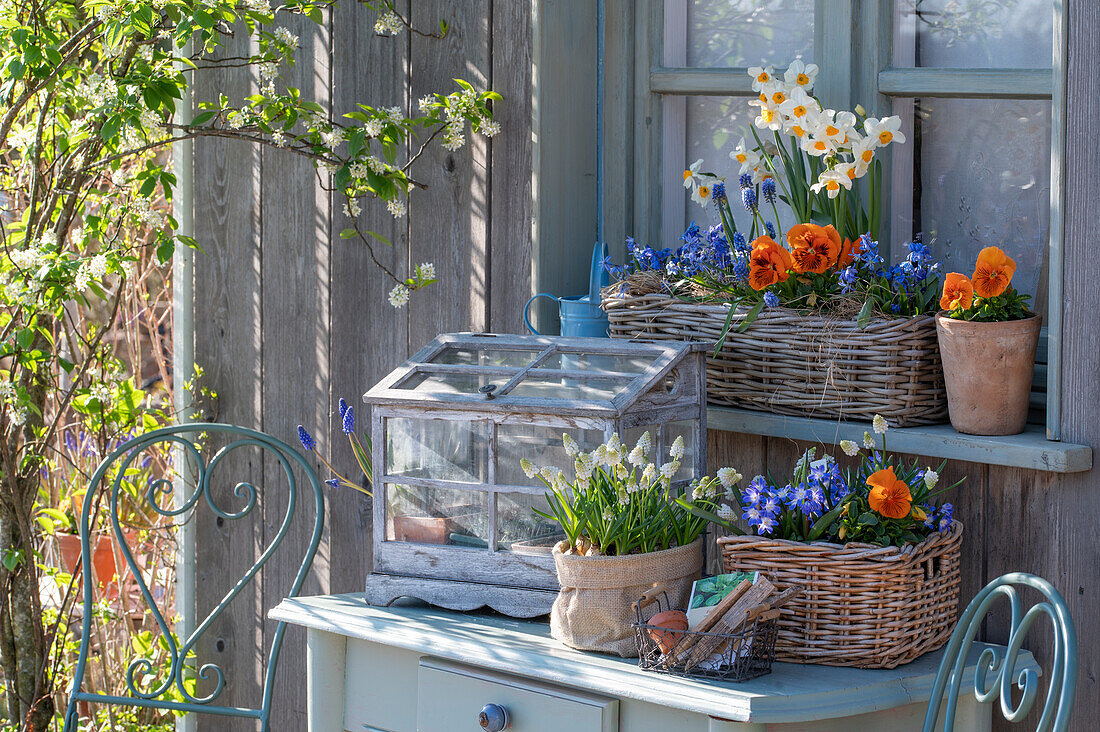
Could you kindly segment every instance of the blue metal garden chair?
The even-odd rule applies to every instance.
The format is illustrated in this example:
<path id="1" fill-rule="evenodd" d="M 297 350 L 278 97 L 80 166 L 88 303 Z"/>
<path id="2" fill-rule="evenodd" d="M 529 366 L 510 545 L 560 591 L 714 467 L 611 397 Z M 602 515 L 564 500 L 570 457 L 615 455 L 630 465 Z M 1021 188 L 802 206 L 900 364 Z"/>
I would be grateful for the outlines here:
<path id="1" fill-rule="evenodd" d="M 92 567 L 90 538 L 97 493 L 106 487 L 104 510 L 125 563 L 170 650 L 171 671 L 167 678 L 154 680 L 155 689 L 138 688 L 134 674 L 147 674 L 152 666 L 150 659 L 140 658 L 131 661 L 126 674 L 129 696 L 113 696 L 81 690 L 90 654 L 95 581 L 83 581 L 83 618 L 81 643 L 65 719 L 65 732 L 78 731 L 78 703 L 83 702 L 145 707 L 256 719 L 266 731 L 272 702 L 272 690 L 286 624 L 277 624 L 267 661 L 261 704 L 257 708 L 234 707 L 214 703 L 225 687 L 225 674 L 217 664 L 207 663 L 198 668 L 198 678 L 216 680 L 215 689 L 199 698 L 188 691 L 184 682 L 185 661 L 197 642 L 281 545 L 293 518 L 298 500 L 298 484 L 293 469 L 296 465 L 306 476 L 314 497 L 315 511 L 312 537 L 287 596 L 297 597 L 314 558 L 323 530 L 323 492 L 313 469 L 295 449 L 280 441 L 256 430 L 221 424 L 193 423 L 157 429 L 125 443 L 105 458 L 91 479 L 80 514 L 82 567 Z M 286 511 L 276 535 L 254 563 L 186 639 L 176 639 L 148 587 L 125 540 L 119 516 L 119 500 L 122 477 L 131 465 L 139 465 L 144 453 L 158 446 L 174 448 L 178 473 L 187 473 L 193 480 L 193 490 L 182 504 L 164 508 L 159 498 L 173 489 L 170 479 L 152 480 L 142 494 L 152 510 L 166 517 L 186 516 L 203 503 L 218 517 L 230 522 L 248 516 L 257 505 L 259 490 L 248 482 L 237 482 L 232 494 L 245 503 L 237 512 L 220 508 L 211 492 L 211 480 L 219 464 L 230 454 L 243 448 L 257 447 L 276 459 L 286 477 Z M 227 443 L 206 462 L 195 442 L 202 433 L 227 437 Z M 164 698 L 169 689 L 184 702 Z M 187 461 L 186 470 L 178 461 Z"/>
<path id="2" fill-rule="evenodd" d="M 982 651 L 975 673 L 974 694 L 979 703 L 991 703 L 999 697 L 1001 714 L 1010 722 L 1019 722 L 1027 716 L 1038 694 L 1038 673 L 1033 667 L 1017 672 L 1016 665 L 1024 638 L 1039 615 L 1046 615 L 1052 624 L 1054 648 L 1050 681 L 1043 709 L 1035 732 L 1064 732 L 1068 727 L 1074 702 L 1077 671 L 1077 642 L 1073 621 L 1063 597 L 1049 582 L 1039 577 L 1023 573 L 1010 573 L 990 582 L 968 605 L 950 639 L 937 674 L 923 727 L 924 732 L 933 732 L 947 691 L 943 730 L 953 730 L 963 668 L 971 646 L 983 620 L 999 597 L 1007 598 L 1010 604 L 1011 624 L 1007 647 L 1001 650 L 987 648 Z M 1017 587 L 1029 587 L 1039 591 L 1044 599 L 1023 612 Z M 1021 692 L 1019 701 L 1013 706 L 1012 694 L 1014 683 Z"/>

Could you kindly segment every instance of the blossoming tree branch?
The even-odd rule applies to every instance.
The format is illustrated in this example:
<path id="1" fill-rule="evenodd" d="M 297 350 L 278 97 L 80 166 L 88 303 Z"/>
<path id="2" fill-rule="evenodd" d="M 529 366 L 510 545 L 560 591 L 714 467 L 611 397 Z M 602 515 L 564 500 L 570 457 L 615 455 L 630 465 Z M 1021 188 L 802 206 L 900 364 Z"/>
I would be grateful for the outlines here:
<path id="1" fill-rule="evenodd" d="M 334 0 L 295 0 L 273 7 L 268 0 L 68 0 L 48 3 L 0 1 L 0 361 L 0 657 L 6 689 L 7 718 L 29 730 L 45 730 L 53 716 L 50 652 L 53 636 L 44 628 L 38 590 L 40 546 L 35 523 L 43 502 L 39 477 L 68 421 L 128 404 L 125 416 L 140 428 L 141 394 L 120 391 L 122 365 L 110 357 L 103 341 L 117 323 L 120 303 L 142 253 L 152 250 L 165 266 L 177 245 L 199 246 L 179 233 L 170 208 L 176 182 L 169 146 L 187 138 L 218 137 L 275 148 L 313 161 L 322 187 L 339 194 L 353 223 L 341 236 L 358 239 L 393 282 L 390 303 L 403 306 L 410 293 L 436 281 L 434 267 L 426 262 L 409 272 L 391 271 L 373 253 L 380 237 L 361 228 L 356 220 L 363 205 L 385 205 L 394 217 L 406 216 L 408 196 L 423 185 L 415 179 L 414 163 L 434 144 L 458 150 L 471 132 L 490 136 L 500 131 L 489 106 L 500 96 L 456 79 L 457 87 L 424 96 L 413 111 L 367 99 L 341 118 L 284 81 L 299 44 L 287 22 L 321 24 Z M 197 78 L 228 69 L 257 78 L 257 91 L 244 98 L 199 99 L 196 115 L 177 106 Z M 416 28 L 386 0 L 358 0 L 357 7 L 376 18 L 375 33 L 384 39 L 408 32 L 441 39 L 449 31 L 445 20 L 430 30 Z"/>

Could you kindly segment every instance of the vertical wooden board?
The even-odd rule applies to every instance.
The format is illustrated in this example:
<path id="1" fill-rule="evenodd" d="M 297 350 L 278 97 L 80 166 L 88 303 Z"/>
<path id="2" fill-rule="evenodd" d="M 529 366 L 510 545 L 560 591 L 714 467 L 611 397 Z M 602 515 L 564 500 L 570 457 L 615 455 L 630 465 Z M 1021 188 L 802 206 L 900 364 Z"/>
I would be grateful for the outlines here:
<path id="1" fill-rule="evenodd" d="M 329 420 L 330 278 L 330 218 L 328 194 L 319 187 L 315 172 L 308 160 L 268 147 L 261 153 L 263 257 L 263 367 L 264 431 L 295 445 L 297 424 L 306 425 L 323 450 L 332 442 Z M 296 66 L 283 71 L 287 84 L 301 89 L 303 98 L 311 98 L 327 108 L 331 85 L 329 63 L 329 18 L 320 26 L 296 15 L 279 21 L 300 39 Z M 305 729 L 306 700 L 300 661 L 305 657 L 304 633 L 292 629 L 286 635 L 273 693 L 272 729 Z M 300 482 L 297 512 L 276 560 L 264 567 L 265 607 L 270 608 L 289 591 L 312 532 L 314 513 L 307 486 Z M 269 457 L 265 462 L 265 541 L 271 543 L 287 510 L 286 480 L 281 465 Z M 329 558 L 327 552 L 320 552 L 302 593 L 315 594 L 328 592 Z M 275 623 L 264 619 L 265 641 L 269 646 Z"/>
<path id="2" fill-rule="evenodd" d="M 409 338 L 412 349 L 419 348 L 440 333 L 460 330 L 483 331 L 488 326 L 489 226 L 488 146 L 486 138 L 467 132 L 465 145 L 453 152 L 434 144 L 412 167 L 412 178 L 428 186 L 427 190 L 415 190 L 409 199 L 410 233 L 410 267 L 423 262 L 434 262 L 440 281 L 413 295 L 409 305 Z M 412 24 L 422 28 L 436 28 L 440 19 L 446 19 L 451 28 L 444 39 L 411 37 L 411 100 L 415 100 L 430 92 L 449 93 L 457 89 L 453 78 L 462 78 L 478 89 L 486 89 L 490 74 L 490 6 L 488 0 L 454 3 L 437 0 L 423 0 L 410 7 Z"/>
<path id="3" fill-rule="evenodd" d="M 764 438 L 757 435 L 750 435 L 714 430 L 707 430 L 707 475 L 714 477 L 718 469 L 730 466 L 745 476 L 739 486 L 742 490 L 756 475 L 765 473 L 765 461 Z M 721 561 L 714 539 L 727 532 L 712 527 L 706 548 L 707 564 L 704 571 L 714 574 L 722 572 Z"/>
<path id="4" fill-rule="evenodd" d="M 533 210 L 532 191 L 532 23 L 530 3 L 494 0 L 492 4 L 491 67 L 490 86 L 504 97 L 494 105 L 494 118 L 501 124 L 502 132 L 490 141 L 490 248 L 488 320 L 489 330 L 500 333 L 525 333 L 522 316 L 523 305 L 533 293 L 531 219 Z"/>
<path id="5" fill-rule="evenodd" d="M 361 395 L 406 358 L 408 346 L 408 309 L 394 309 L 387 300 L 394 282 L 372 262 L 366 244 L 356 238 L 344 240 L 332 237 L 330 309 L 331 327 L 331 386 L 328 421 L 334 440 L 326 447 L 331 463 L 353 481 L 361 475 L 349 444 L 338 428 L 338 400 L 343 397 L 355 410 L 358 434 L 363 436 L 369 423 L 366 405 L 361 403 Z M 333 7 L 333 79 L 332 102 L 335 119 L 354 110 L 357 103 L 408 108 L 407 34 L 386 38 L 373 35 L 376 14 L 360 4 L 338 4 Z M 329 512 L 324 549 L 337 561 L 330 561 L 330 593 L 360 591 L 371 561 L 371 501 L 354 490 L 327 491 Z M 363 199 L 359 227 L 387 237 L 391 245 L 371 241 L 376 256 L 393 272 L 403 272 L 408 260 L 407 219 L 395 219 L 379 199 Z M 351 226 L 343 210 L 344 196 L 334 192 L 331 204 L 334 234 Z M 398 3 L 397 10 L 406 15 L 408 3 Z"/>
<path id="6" fill-rule="evenodd" d="M 604 238 L 614 262 L 625 262 L 625 236 L 635 233 L 633 183 L 635 117 L 633 103 L 635 69 L 633 59 L 635 0 L 605 0 L 603 148 L 604 168 L 604 196 L 603 200 Z"/>
<path id="7" fill-rule="evenodd" d="M 204 251 L 195 253 L 194 312 L 196 362 L 206 371 L 202 383 L 219 394 L 217 402 L 207 408 L 201 418 L 259 428 L 262 424 L 261 359 L 263 349 L 259 231 L 259 150 L 246 143 L 214 138 L 197 139 L 194 146 L 194 186 L 195 236 Z M 261 673 L 264 650 L 262 627 L 258 621 L 263 611 L 262 586 L 258 583 L 247 589 L 211 626 L 195 648 L 199 664 L 214 663 L 224 670 L 228 684 L 217 702 L 230 705 L 257 706 L 262 696 Z M 211 611 L 255 559 L 262 537 L 262 521 L 255 515 L 251 521 L 227 522 L 218 519 L 201 501 L 196 516 L 196 609 L 199 622 Z M 263 462 L 255 455 L 240 455 L 223 462 L 212 486 L 212 495 L 219 505 L 230 505 L 235 481 L 259 482 Z M 236 103 L 252 89 L 247 76 L 237 69 L 196 73 L 195 101 L 216 100 L 222 92 Z M 217 722 L 208 728 L 235 730 L 253 729 L 256 725 L 238 720 L 224 724 Z M 213 687 L 200 685 L 200 693 L 208 693 Z"/>
<path id="8" fill-rule="evenodd" d="M 1065 136 L 1065 222 L 1063 242 L 1064 259 L 1062 296 L 1061 435 L 1065 441 L 1091 445 L 1095 455 L 1100 454 L 1100 420 L 1096 419 L 1100 396 L 1100 330 L 1096 315 L 1100 310 L 1100 289 L 1096 285 L 1100 270 L 1091 241 L 1100 209 L 1100 148 L 1093 142 L 1100 117 L 1100 80 L 1094 72 L 1094 60 L 1100 53 L 1100 3 L 1062 1 L 1068 19 Z M 1043 569 L 1064 594 L 1077 627 L 1079 655 L 1076 713 L 1071 729 L 1075 732 L 1094 729 L 1100 702 L 1100 591 L 1100 546 L 1097 541 L 1097 517 L 1100 513 L 1100 468 L 1088 472 L 1062 476 L 1042 498 L 1041 507 L 1034 510 L 1031 519 L 1050 528 L 1045 540 L 1053 547 L 1053 564 Z"/>

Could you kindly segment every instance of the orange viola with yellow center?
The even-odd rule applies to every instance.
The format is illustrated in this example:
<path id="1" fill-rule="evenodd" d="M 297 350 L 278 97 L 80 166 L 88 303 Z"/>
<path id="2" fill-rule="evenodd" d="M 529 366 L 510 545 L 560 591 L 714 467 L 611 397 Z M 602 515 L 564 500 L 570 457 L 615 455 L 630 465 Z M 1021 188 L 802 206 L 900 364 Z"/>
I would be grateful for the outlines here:
<path id="1" fill-rule="evenodd" d="M 978 255 L 975 271 L 971 279 L 974 292 L 980 297 L 989 298 L 1001 295 L 1008 287 L 1014 274 L 1016 267 L 1015 261 L 1009 257 L 998 247 L 993 246 L 983 248 Z"/>
<path id="2" fill-rule="evenodd" d="M 971 307 L 973 301 L 974 289 L 970 280 L 963 274 L 953 272 L 946 275 L 940 302 L 941 309 L 948 311 L 959 309 L 967 309 Z"/>
<path id="3" fill-rule="evenodd" d="M 908 484 L 897 477 L 892 466 L 873 472 L 866 480 L 871 489 L 868 496 L 868 500 L 870 507 L 881 515 L 890 518 L 901 519 L 909 515 L 912 509 L 912 496 Z"/>
<path id="4" fill-rule="evenodd" d="M 824 226 L 813 224 L 800 224 L 791 227 L 787 233 L 787 240 L 790 245 L 794 271 L 801 273 L 824 273 L 828 268 L 837 264 L 842 248 L 842 238 L 832 225 Z"/>
<path id="5" fill-rule="evenodd" d="M 750 257 L 749 285 L 756 290 L 762 290 L 771 285 L 788 279 L 792 263 L 791 255 L 781 246 L 767 235 L 763 235 L 752 242 L 752 249 Z"/>

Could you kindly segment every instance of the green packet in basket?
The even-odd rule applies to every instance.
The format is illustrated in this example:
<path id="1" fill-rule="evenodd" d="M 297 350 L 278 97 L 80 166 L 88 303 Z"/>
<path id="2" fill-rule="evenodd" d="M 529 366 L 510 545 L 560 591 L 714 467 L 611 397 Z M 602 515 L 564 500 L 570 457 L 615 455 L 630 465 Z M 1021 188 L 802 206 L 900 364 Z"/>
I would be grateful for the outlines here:
<path id="1" fill-rule="evenodd" d="M 693 584 L 688 605 L 687 615 L 689 628 L 696 628 L 702 621 L 713 607 L 717 605 L 742 582 L 747 579 L 754 584 L 759 576 L 759 572 L 740 572 L 716 575 L 696 580 Z"/>

